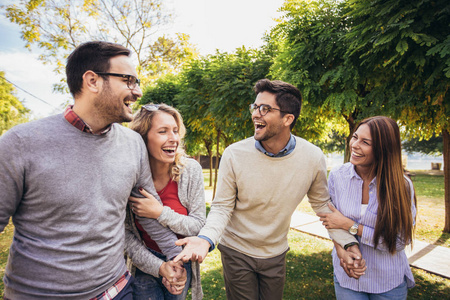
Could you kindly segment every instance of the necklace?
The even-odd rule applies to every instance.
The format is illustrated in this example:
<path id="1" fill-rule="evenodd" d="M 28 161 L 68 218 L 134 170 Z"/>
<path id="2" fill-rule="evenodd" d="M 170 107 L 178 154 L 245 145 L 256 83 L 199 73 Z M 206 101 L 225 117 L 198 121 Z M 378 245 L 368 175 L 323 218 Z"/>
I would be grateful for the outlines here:
<path id="1" fill-rule="evenodd" d="M 161 190 L 157 192 L 159 194 L 157 195 L 162 195 L 165 191 L 169 185 L 171 183 L 172 179 L 169 179 L 169 181 L 165 187 Z"/>

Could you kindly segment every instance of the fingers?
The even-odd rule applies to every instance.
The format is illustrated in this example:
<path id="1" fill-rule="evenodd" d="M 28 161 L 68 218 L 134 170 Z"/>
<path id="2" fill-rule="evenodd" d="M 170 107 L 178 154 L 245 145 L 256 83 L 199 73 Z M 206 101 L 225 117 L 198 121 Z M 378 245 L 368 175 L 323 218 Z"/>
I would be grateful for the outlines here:
<path id="1" fill-rule="evenodd" d="M 331 202 L 328 202 L 328 206 L 332 212 L 338 211 L 337 210 Z"/>
<path id="2" fill-rule="evenodd" d="M 187 238 L 182 238 L 184 239 L 180 239 L 175 242 L 176 245 L 179 246 L 183 246 L 187 244 L 188 240 Z"/>
<path id="3" fill-rule="evenodd" d="M 139 191 L 143 196 L 147 197 L 152 196 L 151 194 L 147 192 L 144 188 L 140 187 L 139 190 Z"/>
<path id="4" fill-rule="evenodd" d="M 163 277 L 162 282 L 163 284 L 171 294 L 176 295 L 178 295 L 182 293 L 185 286 L 185 284 L 170 284 L 167 280 L 167 279 Z"/>

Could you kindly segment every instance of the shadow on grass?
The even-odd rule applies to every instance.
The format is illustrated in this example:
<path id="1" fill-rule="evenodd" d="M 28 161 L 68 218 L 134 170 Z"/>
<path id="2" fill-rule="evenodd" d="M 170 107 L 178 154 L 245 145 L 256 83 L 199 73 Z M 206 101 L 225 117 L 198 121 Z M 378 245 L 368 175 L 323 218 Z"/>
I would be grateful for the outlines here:
<path id="1" fill-rule="evenodd" d="M 440 238 L 439 236 L 438 240 L 433 244 L 438 246 L 445 245 L 446 243 L 450 238 L 450 233 L 448 233 L 442 232 Z"/>
<path id="2" fill-rule="evenodd" d="M 450 291 L 450 287 L 448 284 L 448 279 L 443 278 L 438 276 L 431 275 L 425 271 L 418 269 L 412 268 L 412 269 L 416 284 L 416 286 L 408 291 L 408 299 L 449 299 Z"/>
<path id="3" fill-rule="evenodd" d="M 330 252 L 326 251 L 319 252 L 312 254 L 299 254 L 298 251 L 289 251 L 286 257 L 287 264 L 286 273 L 286 280 L 283 299 L 334 299 L 334 289 L 332 277 L 333 272 L 331 263 Z M 222 268 L 220 262 L 220 253 L 216 253 L 217 257 L 210 260 L 218 262 L 215 267 L 207 266 L 207 270 L 202 269 L 202 285 L 204 293 L 204 299 L 226 299 L 226 295 L 222 273 Z"/>
<path id="4" fill-rule="evenodd" d="M 283 299 L 334 299 L 335 297 L 333 279 L 333 270 L 330 251 L 322 251 L 310 254 L 301 254 L 297 251 L 290 251 L 287 255 L 286 282 L 284 290 L 284 295 Z"/>

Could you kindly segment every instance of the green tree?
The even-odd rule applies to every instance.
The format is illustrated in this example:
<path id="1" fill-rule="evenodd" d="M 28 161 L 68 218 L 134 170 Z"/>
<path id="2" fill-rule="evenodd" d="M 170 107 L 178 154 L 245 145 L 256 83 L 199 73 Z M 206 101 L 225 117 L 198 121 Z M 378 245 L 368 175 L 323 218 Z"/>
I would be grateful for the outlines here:
<path id="1" fill-rule="evenodd" d="M 384 98 L 374 97 L 378 94 L 371 93 L 375 85 L 360 66 L 359 61 L 345 54 L 349 46 L 349 42 L 345 37 L 352 25 L 352 21 L 345 17 L 346 6 L 345 2 L 329 0 L 309 1 L 301 1 L 287 0 L 281 9 L 284 15 L 280 22 L 271 31 L 268 40 L 271 48 L 276 48 L 277 53 L 271 73 L 275 78 L 280 78 L 297 86 L 304 95 L 304 104 L 299 122 L 300 134 L 309 140 L 323 142 L 328 140 L 328 133 L 331 132 L 330 123 L 338 125 L 333 128 L 337 135 L 347 134 L 345 161 L 349 160 L 349 153 L 348 144 L 351 134 L 359 121 L 368 116 L 380 113 L 384 108 L 383 104 Z M 347 124 L 346 128 L 342 126 L 343 122 Z"/>
<path id="2" fill-rule="evenodd" d="M 29 120 L 29 110 L 25 108 L 15 95 L 15 90 L 12 84 L 8 82 L 4 79 L 5 75 L 4 71 L 0 71 L 0 136 L 4 133 L 9 129 L 18 124 L 28 122 Z"/>
<path id="3" fill-rule="evenodd" d="M 189 44 L 187 35 L 179 34 L 176 38 L 162 37 L 156 39 L 158 30 L 171 20 L 171 15 L 165 8 L 162 0 L 131 1 L 123 0 L 27 0 L 21 0 L 16 3 L 2 6 L 6 16 L 11 22 L 20 25 L 22 38 L 26 43 L 26 47 L 31 50 L 35 45 L 43 53 L 40 57 L 44 62 L 54 64 L 57 74 L 63 74 L 66 57 L 80 44 L 92 40 L 105 40 L 119 43 L 131 49 L 135 53 L 139 67 L 139 75 L 145 77 L 154 77 L 158 72 L 163 73 L 169 68 L 178 68 L 182 60 L 195 54 L 196 50 Z M 65 84 L 61 83 L 54 88 L 65 91 Z"/>
<path id="4" fill-rule="evenodd" d="M 187 106 L 190 110 L 192 123 L 198 124 L 197 128 L 207 129 L 206 136 L 215 136 L 216 161 L 215 171 L 217 180 L 218 159 L 221 154 L 221 149 L 232 143 L 253 135 L 253 126 L 249 112 L 249 104 L 253 102 L 255 97 L 253 86 L 259 79 L 266 78 L 273 60 L 265 51 L 242 48 L 237 49 L 234 53 L 222 53 L 218 52 L 196 61 L 189 66 L 184 74 L 187 87 L 186 94 L 178 95 L 188 102 Z"/>
<path id="5" fill-rule="evenodd" d="M 411 1 L 401 0 L 381 1 L 349 0 L 348 18 L 352 19 L 353 24 L 350 32 L 346 38 L 350 43 L 349 50 L 346 55 L 360 60 L 361 65 L 372 78 L 377 82 L 379 94 L 384 96 L 387 101 L 386 105 L 391 108 L 390 113 L 404 125 L 411 136 L 428 139 L 434 134 L 441 134 L 443 138 L 443 147 L 445 190 L 445 200 L 446 214 L 444 232 L 450 232 L 450 98 L 448 91 L 450 86 L 450 2 L 443 0 L 415 0 Z"/>
<path id="6" fill-rule="evenodd" d="M 405 151 L 410 153 L 415 152 L 419 152 L 428 155 L 443 155 L 443 140 L 442 136 L 436 136 L 434 133 L 431 138 L 427 139 L 423 139 L 416 137 L 411 137 L 407 136 L 407 138 L 402 144 L 402 146 Z"/>

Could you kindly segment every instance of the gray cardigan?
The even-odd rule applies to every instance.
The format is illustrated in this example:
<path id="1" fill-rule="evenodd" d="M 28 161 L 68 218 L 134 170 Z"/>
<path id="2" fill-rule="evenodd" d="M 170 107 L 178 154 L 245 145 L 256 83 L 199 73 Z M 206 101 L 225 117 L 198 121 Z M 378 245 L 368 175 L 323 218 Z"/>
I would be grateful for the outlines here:
<path id="1" fill-rule="evenodd" d="M 161 224 L 169 228 L 175 233 L 187 236 L 196 236 L 205 223 L 206 215 L 206 210 L 204 188 L 202 168 L 196 160 L 187 158 L 185 167 L 180 177 L 178 184 L 178 196 L 182 205 L 186 207 L 188 211 L 188 216 L 178 214 L 168 207 L 164 205 L 163 212 L 157 220 Z M 134 215 L 128 207 L 125 223 L 126 251 L 128 257 L 127 261 L 127 265 L 130 271 L 134 274 L 136 266 L 144 272 L 159 278 L 159 269 L 163 261 L 152 254 L 145 246 L 135 225 Z M 193 300 L 203 298 L 203 294 L 201 285 L 199 264 L 192 261 L 192 274 L 191 291 Z"/>

